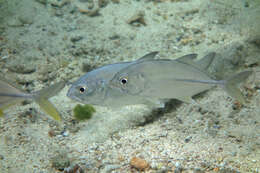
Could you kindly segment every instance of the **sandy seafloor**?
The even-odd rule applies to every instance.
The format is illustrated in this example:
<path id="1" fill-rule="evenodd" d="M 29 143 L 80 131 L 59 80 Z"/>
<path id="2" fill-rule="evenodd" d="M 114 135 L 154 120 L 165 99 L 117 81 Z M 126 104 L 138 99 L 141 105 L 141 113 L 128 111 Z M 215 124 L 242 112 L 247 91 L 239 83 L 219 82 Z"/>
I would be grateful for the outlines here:
<path id="1" fill-rule="evenodd" d="M 216 70 L 216 75 L 224 77 L 246 69 L 259 69 L 260 59 L 260 5 L 257 1 L 249 0 L 156 0 L 85 0 L 0 0 L 0 64 L 1 75 L 8 80 L 17 82 L 20 87 L 29 92 L 35 91 L 61 80 L 74 81 L 86 71 L 107 64 L 122 61 L 134 60 L 152 51 L 160 51 L 159 58 L 168 58 L 173 59 L 189 53 L 198 53 L 200 57 L 211 51 L 215 51 L 219 56 L 225 59 L 225 67 Z M 142 159 L 150 165 L 143 172 L 199 172 L 243 172 L 260 172 L 260 76 L 256 74 L 255 79 L 241 86 L 248 102 L 242 108 L 220 88 L 215 88 L 195 98 L 198 105 L 172 102 L 168 104 L 166 108 L 151 112 L 145 105 L 134 105 L 111 110 L 110 108 L 96 106 L 97 111 L 92 118 L 86 122 L 78 122 L 74 120 L 72 113 L 73 108 L 77 103 L 66 97 L 67 87 L 51 100 L 62 114 L 63 121 L 59 124 L 42 112 L 36 104 L 31 102 L 21 105 L 17 105 L 5 111 L 5 116 L 0 119 L 0 173 L 37 173 L 70 172 L 141 172 L 130 164 L 131 159 L 135 157 Z"/>

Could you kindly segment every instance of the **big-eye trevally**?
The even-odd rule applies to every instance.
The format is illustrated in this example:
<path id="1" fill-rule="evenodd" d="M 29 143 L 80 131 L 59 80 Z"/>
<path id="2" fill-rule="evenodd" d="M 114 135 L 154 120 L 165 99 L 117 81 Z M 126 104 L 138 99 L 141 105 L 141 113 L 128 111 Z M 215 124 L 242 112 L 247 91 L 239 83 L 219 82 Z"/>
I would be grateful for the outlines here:
<path id="1" fill-rule="evenodd" d="M 67 96 L 74 100 L 87 104 L 92 104 L 102 106 L 115 107 L 136 104 L 142 104 L 147 102 L 147 100 L 137 95 L 126 95 L 125 93 L 121 93 L 114 89 L 109 86 L 109 82 L 114 76 L 117 72 L 125 68 L 130 65 L 137 63 L 153 60 L 158 52 L 152 52 L 135 61 L 129 62 L 125 62 L 113 64 L 106 65 L 87 73 L 81 77 L 75 82 L 72 85 L 67 94 Z M 203 69 L 206 69 L 213 60 L 215 53 L 210 53 L 200 60 L 195 62 L 197 54 L 191 54 L 180 57 L 175 61 L 178 61 L 189 64 L 193 66 L 199 66 Z"/>
<path id="2" fill-rule="evenodd" d="M 56 120 L 61 120 L 60 115 L 59 113 L 52 103 L 48 101 L 49 98 L 55 95 L 65 86 L 65 82 L 59 82 L 47 88 L 43 88 L 43 89 L 30 94 L 22 91 L 18 89 L 4 80 L 0 80 L 0 116 L 3 115 L 3 110 L 20 102 L 24 100 L 29 99 L 33 100 L 39 105 L 42 110 Z"/>
<path id="3" fill-rule="evenodd" d="M 158 52 L 155 51 L 147 54 L 135 61 L 129 62 L 123 62 L 112 64 L 105 65 L 99 68 L 93 70 L 80 77 L 77 81 L 73 82 L 71 87 L 70 88 L 67 93 L 67 96 L 72 99 L 78 101 L 82 103 L 89 104 L 104 106 L 105 106 L 109 105 L 110 100 L 105 98 L 107 90 L 108 90 L 107 85 L 108 83 L 117 72 L 133 63 L 145 61 L 149 60 L 154 59 Z M 113 104 L 117 104 L 114 101 Z M 121 103 L 123 102 L 118 102 Z"/>
<path id="4" fill-rule="evenodd" d="M 216 85 L 223 86 L 226 91 L 233 97 L 242 103 L 244 103 L 243 97 L 240 91 L 236 86 L 237 84 L 242 82 L 248 78 L 248 76 L 252 74 L 252 71 L 246 71 L 236 74 L 225 80 L 216 81 L 209 77 L 209 75 L 201 69 L 196 66 L 185 63 L 180 61 L 168 60 L 152 60 L 133 64 L 119 71 L 113 78 L 108 85 L 115 90 L 117 88 L 117 92 L 135 96 L 136 95 L 141 96 L 153 102 L 155 102 L 159 100 L 170 99 L 174 98 L 186 102 L 191 102 L 191 97 L 195 95 L 211 88 Z"/>

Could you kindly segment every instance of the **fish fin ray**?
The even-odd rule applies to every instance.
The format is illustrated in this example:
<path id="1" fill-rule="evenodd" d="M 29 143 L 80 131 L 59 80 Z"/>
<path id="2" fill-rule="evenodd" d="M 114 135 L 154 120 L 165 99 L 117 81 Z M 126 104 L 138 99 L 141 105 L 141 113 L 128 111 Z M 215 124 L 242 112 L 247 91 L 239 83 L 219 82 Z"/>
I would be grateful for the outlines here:
<path id="1" fill-rule="evenodd" d="M 211 52 L 209 53 L 202 58 L 197 61 L 196 62 L 197 65 L 204 70 L 207 71 L 210 66 L 212 63 L 216 55 L 216 54 L 215 52 Z"/>
<path id="2" fill-rule="evenodd" d="M 180 57 L 177 59 L 175 60 L 183 63 L 191 64 L 189 63 L 194 63 L 194 60 L 197 58 L 198 54 L 187 54 L 189 55 L 185 55 L 181 57 Z"/>
<path id="3" fill-rule="evenodd" d="M 151 60 L 154 60 L 156 55 L 160 52 L 157 51 L 156 51 L 149 53 L 138 59 L 137 61 L 140 62 Z"/>
<path id="4" fill-rule="evenodd" d="M 238 87 L 237 89 L 237 85 L 240 83 L 245 81 L 253 72 L 254 71 L 244 71 L 237 74 L 236 74 L 225 80 L 223 80 L 224 88 L 228 94 L 238 100 L 240 103 L 245 104 L 245 100 L 242 93 Z"/>
<path id="5" fill-rule="evenodd" d="M 34 98 L 36 102 L 40 107 L 43 111 L 55 119 L 55 120 L 60 121 L 61 119 L 61 117 L 59 113 L 55 107 L 48 99 L 53 96 L 57 94 L 57 93 L 63 89 L 66 83 L 65 81 L 62 81 L 55 84 L 50 86 L 51 87 L 44 88 L 41 90 L 34 93 Z"/>
<path id="6" fill-rule="evenodd" d="M 185 55 L 175 60 L 178 62 L 193 66 L 194 67 L 197 69 L 204 71 L 202 72 L 207 72 L 215 57 L 216 53 L 215 52 L 211 52 L 209 53 L 205 56 L 202 58 L 198 60 L 195 58 L 197 58 L 197 54 L 191 54 Z"/>
<path id="7" fill-rule="evenodd" d="M 43 98 L 47 99 L 53 97 L 55 95 L 65 87 L 66 83 L 65 81 L 61 81 L 61 82 L 56 83 L 46 88 L 41 89 L 41 90 L 34 93 L 34 97 L 37 99 L 38 98 Z"/>
<path id="8" fill-rule="evenodd" d="M 42 110 L 49 115 L 54 119 L 58 121 L 62 120 L 61 119 L 61 117 L 59 113 L 53 104 L 46 99 L 44 98 L 40 98 L 42 99 L 37 99 L 35 100 Z"/>
<path id="9" fill-rule="evenodd" d="M 24 100 L 26 96 L 26 94 L 15 87 L 6 81 L 7 80 L 1 79 L 0 82 L 0 108 L 3 112 L 4 109 L 6 109 L 11 106 Z"/>

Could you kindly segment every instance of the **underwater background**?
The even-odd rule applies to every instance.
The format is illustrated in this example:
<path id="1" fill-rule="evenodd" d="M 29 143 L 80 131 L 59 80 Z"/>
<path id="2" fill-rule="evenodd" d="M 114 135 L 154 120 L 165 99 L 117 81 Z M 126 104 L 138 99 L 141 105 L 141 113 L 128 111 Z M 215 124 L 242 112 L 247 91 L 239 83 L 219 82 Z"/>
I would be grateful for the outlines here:
<path id="1" fill-rule="evenodd" d="M 90 120 L 80 121 L 72 115 L 78 103 L 67 98 L 68 85 L 50 100 L 55 105 L 62 116 L 62 121 L 58 122 L 50 118 L 33 102 L 27 101 L 6 110 L 0 120 L 0 173 L 105 172 L 185 172 L 222 172 L 249 172 L 258 173 L 260 169 L 260 47 L 260 0 L 0 0 L 0 65 L 1 77 L 16 84 L 25 91 L 33 92 L 63 80 L 73 82 L 85 73 L 103 65 L 125 61 L 133 61 L 152 51 L 159 51 L 159 58 L 173 59 L 191 53 L 196 53 L 201 57 L 212 51 L 217 52 L 217 57 L 210 70 L 220 79 L 240 71 L 251 69 L 257 71 L 250 82 L 241 86 L 248 102 L 243 106 L 233 100 L 220 88 L 215 88 L 194 98 L 201 106 L 183 103 L 174 100 L 167 103 L 166 108 L 152 110 L 144 105 L 126 106 L 116 110 L 97 105 Z M 224 62 L 223 67 L 220 62 Z"/>

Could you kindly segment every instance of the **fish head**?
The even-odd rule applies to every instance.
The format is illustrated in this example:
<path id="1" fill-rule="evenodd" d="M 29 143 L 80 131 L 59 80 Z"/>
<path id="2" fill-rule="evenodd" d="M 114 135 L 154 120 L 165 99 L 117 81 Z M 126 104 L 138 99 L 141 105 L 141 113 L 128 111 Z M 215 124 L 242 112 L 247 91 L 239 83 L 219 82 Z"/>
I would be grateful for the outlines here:
<path id="1" fill-rule="evenodd" d="M 67 94 L 67 96 L 73 100 L 86 104 L 100 104 L 105 94 L 104 88 L 105 89 L 104 85 L 105 81 L 101 80 L 96 80 L 98 81 L 78 81 L 72 84 L 72 85 L 68 91 Z"/>
<path id="2" fill-rule="evenodd" d="M 145 76 L 141 73 L 136 72 L 132 73 L 122 73 L 118 72 L 112 79 L 109 83 L 110 88 L 113 88 L 118 90 L 118 92 L 121 92 L 127 94 L 133 95 L 137 95 L 142 92 L 145 88 L 146 87 L 146 83 Z"/>

